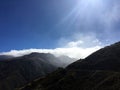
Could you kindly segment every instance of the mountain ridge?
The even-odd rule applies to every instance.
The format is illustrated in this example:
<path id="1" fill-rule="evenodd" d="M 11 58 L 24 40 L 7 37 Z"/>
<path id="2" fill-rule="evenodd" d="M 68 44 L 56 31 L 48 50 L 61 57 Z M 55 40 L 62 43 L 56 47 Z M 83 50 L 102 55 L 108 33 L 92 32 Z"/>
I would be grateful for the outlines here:
<path id="1" fill-rule="evenodd" d="M 64 63 L 60 61 L 60 59 L 49 53 L 39 53 L 33 52 L 33 53 L 26 55 L 18 57 L 10 58 L 10 59 L 8 58 L 4 60 L 0 61 L 0 90 L 14 90 L 14 89 L 22 86 L 35 79 L 39 77 L 42 77 L 54 71 L 59 67 L 64 67 Z M 57 64 L 58 62 L 59 64 L 59 65 Z"/>
<path id="2" fill-rule="evenodd" d="M 37 80 L 36 82 L 32 83 L 30 84 L 32 85 L 27 85 L 22 89 L 20 90 L 120 90 L 120 42 L 119 42 L 117 43 L 116 43 L 101 49 L 92 54 L 83 60 L 79 60 L 71 64 L 67 67 L 64 69 L 59 69 L 52 73 L 46 76 L 45 78 Z"/>

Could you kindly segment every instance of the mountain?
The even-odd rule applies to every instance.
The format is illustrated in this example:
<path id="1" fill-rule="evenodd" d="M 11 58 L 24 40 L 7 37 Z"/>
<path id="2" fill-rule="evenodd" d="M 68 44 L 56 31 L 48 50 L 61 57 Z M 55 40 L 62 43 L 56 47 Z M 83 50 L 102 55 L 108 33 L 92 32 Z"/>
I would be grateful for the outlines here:
<path id="1" fill-rule="evenodd" d="M 65 69 L 61 68 L 52 73 L 47 75 L 46 77 L 38 79 L 32 82 L 28 85 L 27 85 L 21 89 L 18 90 L 120 90 L 120 42 L 114 44 L 101 49 L 82 60 L 79 60 L 71 64 L 67 67 Z"/>
<path id="2" fill-rule="evenodd" d="M 86 69 L 89 70 L 87 69 L 98 70 L 108 70 L 112 71 L 110 70 L 116 71 L 120 71 L 120 42 L 116 43 L 110 46 L 108 46 L 104 48 L 103 48 L 100 50 L 94 53 L 88 57 L 84 60 L 80 60 L 68 66 L 68 68 L 73 68 L 73 67 L 77 69 L 82 69 L 82 70 Z"/>
<path id="3" fill-rule="evenodd" d="M 14 58 L 13 56 L 7 55 L 0 55 L 0 61 L 1 61 Z"/>
<path id="4" fill-rule="evenodd" d="M 75 58 L 71 58 L 67 56 L 63 55 L 60 56 L 56 58 L 59 58 L 59 61 L 61 61 L 63 65 L 61 66 L 65 67 L 74 62 L 77 61 Z"/>
<path id="5" fill-rule="evenodd" d="M 13 58 L 6 56 L 1 56 L 0 59 L 1 57 L 0 66 L 0 90 L 15 90 L 15 88 L 18 88 L 39 77 L 42 77 L 54 71 L 59 67 L 65 67 L 63 66 L 67 64 L 65 64 L 58 58 L 53 55 L 49 53 L 37 53 L 35 52 L 28 55 L 26 55 L 19 57 L 11 57 Z M 4 57 L 6 58 L 3 58 Z"/>

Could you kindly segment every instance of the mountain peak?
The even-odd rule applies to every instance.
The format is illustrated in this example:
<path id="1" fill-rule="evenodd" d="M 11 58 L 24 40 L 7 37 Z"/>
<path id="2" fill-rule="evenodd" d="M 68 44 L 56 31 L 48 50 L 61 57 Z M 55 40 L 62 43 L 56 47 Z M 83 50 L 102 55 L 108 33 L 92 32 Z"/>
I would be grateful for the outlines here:
<path id="1" fill-rule="evenodd" d="M 82 60 L 80 60 L 76 62 L 75 62 L 72 64 L 68 66 L 68 68 L 72 68 L 85 69 L 90 69 L 97 70 L 95 69 L 100 70 L 113 70 L 120 71 L 120 42 L 118 42 L 116 43 L 111 45 L 103 48 L 95 52 L 86 58 Z"/>

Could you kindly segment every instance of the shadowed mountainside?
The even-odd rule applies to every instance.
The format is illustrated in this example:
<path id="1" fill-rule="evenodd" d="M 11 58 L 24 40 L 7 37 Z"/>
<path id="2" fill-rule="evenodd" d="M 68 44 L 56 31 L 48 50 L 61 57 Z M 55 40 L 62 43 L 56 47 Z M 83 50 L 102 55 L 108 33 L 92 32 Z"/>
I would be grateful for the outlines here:
<path id="1" fill-rule="evenodd" d="M 79 60 L 73 63 L 66 68 L 64 69 L 59 69 L 52 73 L 48 75 L 44 78 L 39 79 L 35 81 L 31 82 L 31 84 L 24 87 L 22 90 L 120 90 L 120 42 L 119 42 L 109 46 L 108 46 L 99 50 L 86 58 L 87 59 L 81 60 Z"/>
<path id="2" fill-rule="evenodd" d="M 13 56 L 7 55 L 0 55 L 0 61 L 1 61 L 14 58 Z"/>
<path id="3" fill-rule="evenodd" d="M 32 54 L 22 56 L 20 57 L 15 57 L 13 58 L 1 59 L 6 56 L 2 56 L 1 58 L 0 65 L 0 90 L 14 90 L 14 89 L 22 86 L 35 79 L 39 77 L 42 77 L 54 71 L 59 67 L 65 67 L 66 64 L 62 62 L 61 61 L 60 59 L 49 53 L 30 53 Z"/>

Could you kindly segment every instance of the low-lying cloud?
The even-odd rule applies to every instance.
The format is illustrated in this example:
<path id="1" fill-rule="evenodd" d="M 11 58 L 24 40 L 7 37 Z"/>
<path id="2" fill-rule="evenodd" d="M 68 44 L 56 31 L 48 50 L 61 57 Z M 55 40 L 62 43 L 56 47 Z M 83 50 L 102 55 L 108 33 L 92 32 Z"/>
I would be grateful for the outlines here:
<path id="1" fill-rule="evenodd" d="M 46 53 L 51 53 L 57 56 L 64 55 L 66 55 L 72 58 L 77 58 L 75 59 L 83 58 L 87 57 L 89 55 L 102 47 L 98 46 L 94 46 L 96 47 L 86 48 L 81 48 L 77 47 L 69 48 L 63 48 L 49 49 L 31 49 L 17 50 L 12 50 L 8 52 L 2 52 L 1 55 L 11 55 L 16 57 L 26 55 L 24 54 L 29 54 L 33 52 Z"/>
<path id="2" fill-rule="evenodd" d="M 98 50 L 103 47 L 101 43 L 98 39 L 96 39 L 95 35 L 89 36 L 84 36 L 84 37 L 81 35 L 79 35 L 79 37 L 76 35 L 72 37 L 75 37 L 71 39 L 75 39 L 73 41 L 67 40 L 63 39 L 65 40 L 60 40 L 59 43 L 62 43 L 60 47 L 59 45 L 59 48 L 51 49 L 30 49 L 16 50 L 12 50 L 8 52 L 4 52 L 0 53 L 2 55 L 11 55 L 16 57 L 21 56 L 27 54 L 29 54 L 33 52 L 46 53 L 50 53 L 56 55 L 54 56 L 59 56 L 64 55 L 68 56 L 72 58 L 80 59 L 80 58 L 82 59 L 86 57 L 92 53 Z M 65 41 L 67 42 L 64 42 Z"/>
<path id="3" fill-rule="evenodd" d="M 53 58 L 53 61 L 51 61 L 52 64 L 57 66 L 60 67 L 65 67 L 70 64 L 76 61 L 76 60 L 83 59 L 92 53 L 101 48 L 100 46 L 94 46 L 96 47 L 84 48 L 76 47 L 66 48 L 62 48 L 48 49 L 31 49 L 17 50 L 12 50 L 8 52 L 4 52 L 0 54 L 3 55 L 8 55 L 12 56 L 11 55 L 15 57 L 24 56 L 22 55 L 27 55 L 34 52 L 43 53 L 50 53 L 56 56 L 56 58 L 57 56 L 59 60 L 57 61 L 56 59 L 56 62 Z M 71 43 L 73 43 L 72 41 Z M 67 56 L 69 57 L 66 57 Z"/>

